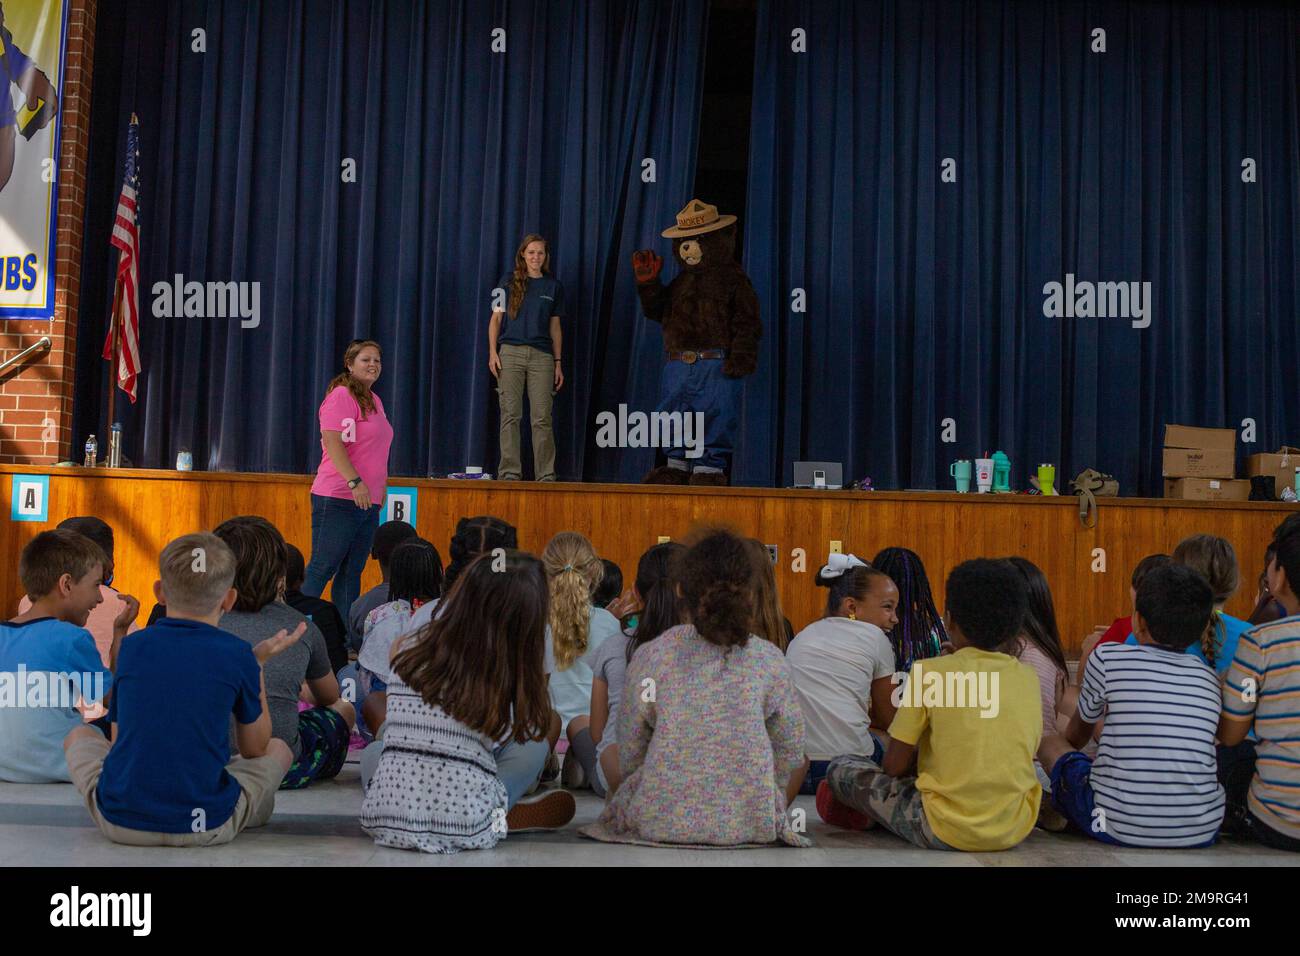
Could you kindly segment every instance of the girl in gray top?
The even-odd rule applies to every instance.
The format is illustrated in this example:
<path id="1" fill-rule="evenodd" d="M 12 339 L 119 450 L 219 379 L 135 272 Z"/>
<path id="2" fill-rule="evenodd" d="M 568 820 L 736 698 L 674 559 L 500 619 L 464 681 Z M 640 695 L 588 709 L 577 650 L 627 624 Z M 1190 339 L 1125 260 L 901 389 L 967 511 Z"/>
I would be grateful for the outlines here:
<path id="1" fill-rule="evenodd" d="M 640 558 L 634 588 L 635 596 L 642 609 L 632 631 L 610 637 L 601 644 L 592 663 L 593 678 L 590 718 L 575 717 L 569 727 L 571 751 L 582 768 L 582 775 L 598 795 L 603 797 L 617 789 L 621 780 L 616 733 L 624 692 L 626 668 L 637 648 L 655 639 L 667 629 L 684 622 L 671 571 L 672 559 L 685 548 L 679 543 L 667 542 L 648 549 Z"/>

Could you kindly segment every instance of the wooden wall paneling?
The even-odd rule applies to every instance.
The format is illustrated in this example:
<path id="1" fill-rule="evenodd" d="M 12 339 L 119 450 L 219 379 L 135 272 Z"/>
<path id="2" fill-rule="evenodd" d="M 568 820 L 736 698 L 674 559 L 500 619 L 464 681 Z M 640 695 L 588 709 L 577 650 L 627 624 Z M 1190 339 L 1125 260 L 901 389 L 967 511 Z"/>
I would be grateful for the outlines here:
<path id="1" fill-rule="evenodd" d="M 1234 544 L 1241 568 L 1241 587 L 1227 609 L 1244 618 L 1253 606 L 1263 553 L 1274 527 L 1296 507 L 1278 503 L 1213 503 L 1131 499 L 1103 500 L 1097 529 L 1081 527 L 1074 498 L 980 497 L 947 494 L 878 492 L 870 494 L 753 489 L 690 489 L 647 486 L 452 482 L 394 478 L 392 482 L 420 488 L 417 528 L 449 560 L 449 540 L 459 517 L 493 513 L 518 526 L 522 548 L 539 553 L 555 532 L 572 528 L 589 536 L 601 554 L 618 562 L 630 587 L 640 555 L 663 534 L 680 540 L 697 524 L 723 524 L 779 548 L 777 580 L 786 614 L 798 630 L 820 615 L 826 593 L 813 582 L 832 538 L 867 561 L 890 544 L 910 547 L 923 557 L 941 609 L 944 577 L 957 563 L 971 557 L 1023 554 L 1042 568 L 1051 583 L 1064 643 L 1072 654 L 1092 627 L 1129 613 L 1128 579 L 1133 565 L 1148 553 L 1171 550 L 1182 537 L 1199 532 L 1221 534 Z M 43 524 L 5 521 L 0 534 L 0 608 L 11 614 L 20 596 L 16 562 L 21 548 L 36 533 L 76 514 L 97 514 L 116 528 L 117 583 L 141 599 L 145 614 L 151 606 L 157 555 L 165 543 L 181 533 L 213 526 L 236 514 L 262 514 L 310 557 L 310 476 L 305 476 L 0 466 L 0 496 L 8 509 L 12 472 L 51 475 L 50 521 Z M 807 573 L 791 571 L 791 551 L 805 549 Z M 1094 547 L 1106 550 L 1106 572 L 1092 571 Z M 364 588 L 379 582 L 379 569 L 372 562 L 362 579 Z"/>

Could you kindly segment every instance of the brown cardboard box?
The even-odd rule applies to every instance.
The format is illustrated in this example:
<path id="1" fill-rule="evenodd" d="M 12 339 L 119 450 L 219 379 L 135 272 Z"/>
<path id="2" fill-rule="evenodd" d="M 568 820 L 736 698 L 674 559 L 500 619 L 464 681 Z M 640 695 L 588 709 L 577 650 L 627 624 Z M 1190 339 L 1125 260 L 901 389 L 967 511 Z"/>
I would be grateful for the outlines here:
<path id="1" fill-rule="evenodd" d="M 1283 489 L 1287 487 L 1294 487 L 1296 467 L 1300 467 L 1300 450 L 1285 446 L 1276 453 L 1259 453 L 1248 456 L 1246 470 L 1248 476 L 1266 475 L 1275 477 L 1275 495 L 1279 500 Z"/>
<path id="2" fill-rule="evenodd" d="M 1164 447 L 1171 448 L 1219 449 L 1235 452 L 1236 433 L 1234 429 L 1208 428 L 1167 424 L 1165 434 Z"/>
<path id="3" fill-rule="evenodd" d="M 1249 500 L 1251 489 L 1251 481 L 1244 479 L 1178 478 L 1164 481 L 1165 497 L 1172 499 L 1197 500 L 1221 500 L 1244 501 Z"/>
<path id="4" fill-rule="evenodd" d="M 1162 474 L 1167 478 L 1182 477 L 1228 479 L 1235 478 L 1235 444 L 1236 434 L 1233 429 L 1216 429 L 1166 424 Z"/>
<path id="5" fill-rule="evenodd" d="M 1235 454 L 1231 451 L 1216 449 L 1196 449 L 1164 448 L 1162 474 L 1167 478 L 1183 477 L 1229 479 L 1234 478 L 1235 464 Z"/>

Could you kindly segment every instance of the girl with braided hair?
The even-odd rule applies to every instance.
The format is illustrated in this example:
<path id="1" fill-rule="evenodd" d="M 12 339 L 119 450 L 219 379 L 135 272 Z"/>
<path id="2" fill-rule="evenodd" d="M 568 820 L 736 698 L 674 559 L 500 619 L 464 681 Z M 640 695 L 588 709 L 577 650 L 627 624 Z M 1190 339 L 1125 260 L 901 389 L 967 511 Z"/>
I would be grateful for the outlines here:
<path id="1" fill-rule="evenodd" d="M 1186 652 L 1198 657 L 1223 677 L 1234 659 L 1241 634 L 1251 628 L 1249 623 L 1225 613 L 1223 608 L 1239 587 L 1240 571 L 1233 547 L 1226 539 L 1208 534 L 1197 534 L 1182 540 L 1171 555 L 1172 562 L 1190 567 L 1209 583 L 1214 597 L 1214 612 L 1211 623 L 1201 640 L 1187 647 Z M 1131 635 L 1125 643 L 1137 644 L 1136 636 Z"/>
<path id="2" fill-rule="evenodd" d="M 475 516 L 460 519 L 450 543 L 450 562 L 444 571 L 442 593 L 448 593 L 461 572 L 480 555 L 497 549 L 510 550 L 518 548 L 516 528 L 502 519 L 491 516 Z"/>
<path id="3" fill-rule="evenodd" d="M 555 534 L 540 557 L 547 576 L 550 597 L 546 649 L 552 706 L 558 715 L 560 728 L 567 730 L 574 718 L 589 716 L 593 673 L 592 666 L 598 650 L 605 640 L 622 632 L 619 622 L 607 609 L 592 606 L 592 597 L 604 577 L 604 566 L 589 540 L 579 533 L 568 531 Z M 584 781 L 570 777 L 568 782 L 578 787 Z M 566 760 L 574 772 L 580 763 Z"/>
<path id="4" fill-rule="evenodd" d="M 907 548 L 891 547 L 880 551 L 871 562 L 871 566 L 887 574 L 894 582 L 898 590 L 897 614 L 898 622 L 889 633 L 897 668 L 901 672 L 908 672 L 914 661 L 938 656 L 948 639 L 941 616 L 934 603 L 926 571 L 919 555 Z"/>

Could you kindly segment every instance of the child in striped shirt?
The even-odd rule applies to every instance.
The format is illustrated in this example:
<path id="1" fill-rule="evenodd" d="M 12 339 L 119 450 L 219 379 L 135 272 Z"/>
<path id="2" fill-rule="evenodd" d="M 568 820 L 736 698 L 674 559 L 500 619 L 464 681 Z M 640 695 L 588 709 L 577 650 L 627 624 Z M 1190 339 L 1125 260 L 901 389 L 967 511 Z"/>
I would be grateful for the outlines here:
<path id="1" fill-rule="evenodd" d="M 1122 846 L 1174 848 L 1208 846 L 1214 842 L 1224 815 L 1224 791 L 1217 779 L 1215 740 L 1220 700 L 1219 683 L 1214 671 L 1201 659 L 1184 651 L 1208 631 L 1215 598 L 1207 581 L 1190 567 L 1173 564 L 1149 572 L 1138 589 L 1133 623 L 1138 644 L 1100 644 L 1088 660 L 1075 714 L 1064 735 L 1045 736 L 1038 753 L 1043 768 L 1051 768 L 1051 794 L 1054 806 L 1078 828 L 1101 842 Z M 1106 718 L 1095 761 L 1080 751 L 1104 714 Z"/>
<path id="2" fill-rule="evenodd" d="M 1258 626 L 1241 636 L 1223 688 L 1220 728 L 1219 774 L 1227 790 L 1228 818 L 1233 830 L 1248 834 L 1267 846 L 1300 852 L 1300 599 L 1291 582 L 1300 580 L 1300 515 L 1292 515 L 1276 530 L 1267 572 L 1269 593 L 1285 607 L 1285 618 Z M 1245 740 L 1252 727 L 1257 741 Z"/>

